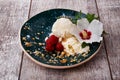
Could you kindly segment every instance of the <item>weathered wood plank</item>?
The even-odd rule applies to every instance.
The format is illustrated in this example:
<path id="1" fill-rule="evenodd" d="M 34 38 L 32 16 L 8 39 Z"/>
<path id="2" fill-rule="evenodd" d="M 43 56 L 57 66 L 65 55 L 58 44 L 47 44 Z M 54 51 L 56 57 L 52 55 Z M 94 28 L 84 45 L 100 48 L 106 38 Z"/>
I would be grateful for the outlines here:
<path id="1" fill-rule="evenodd" d="M 85 9 L 87 9 L 87 4 L 84 3 L 88 1 L 87 0 L 83 1 L 84 0 L 79 1 L 81 0 L 76 1 L 70 0 L 63 0 L 65 1 L 61 0 L 54 0 L 50 1 L 44 0 L 34 0 L 36 1 L 33 0 L 32 3 L 33 1 L 32 8 L 30 15 L 31 17 L 36 14 L 46 10 L 56 8 L 61 8 L 70 9 L 79 10 L 77 11 L 81 10 L 85 13 L 86 13 L 89 11 Z"/>
<path id="2" fill-rule="evenodd" d="M 52 80 L 83 80 L 111 80 L 110 75 L 108 64 L 106 57 L 105 49 L 103 45 L 99 53 L 91 60 L 85 64 L 80 66 L 76 68 L 65 70 L 58 70 L 48 69 L 40 66 L 36 64 L 27 58 L 25 54 L 23 58 L 23 63 L 21 73 L 21 80 Z M 35 0 L 35 1 L 33 0 L 32 3 L 30 16 L 32 16 L 38 13 L 48 9 L 57 8 L 64 8 L 78 10 L 78 11 L 81 10 L 86 13 L 89 12 L 95 13 L 97 14 L 96 6 L 94 0 L 87 1 L 87 0 L 56 0 Z"/>
<path id="3" fill-rule="evenodd" d="M 27 19 L 28 15 L 29 4 L 29 0 L 25 1 L 26 0 L 19 0 L 21 1 L 15 0 L 0 0 L 0 80 L 17 80 L 19 75 L 20 64 L 21 60 L 21 49 L 19 47 L 18 32 L 21 26 L 26 19 Z"/>
<path id="4" fill-rule="evenodd" d="M 110 34 L 108 35 L 106 35 L 105 38 L 107 53 L 108 57 L 111 70 L 113 80 L 120 80 L 120 0 L 97 0 L 98 8 L 100 16 L 100 20 L 104 23 L 105 30 Z"/>

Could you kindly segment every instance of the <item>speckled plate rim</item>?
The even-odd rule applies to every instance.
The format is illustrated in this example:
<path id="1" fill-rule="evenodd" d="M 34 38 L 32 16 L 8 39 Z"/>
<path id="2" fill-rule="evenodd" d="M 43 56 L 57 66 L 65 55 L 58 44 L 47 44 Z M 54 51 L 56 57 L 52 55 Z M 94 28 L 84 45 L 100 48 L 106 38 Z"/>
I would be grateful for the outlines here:
<path id="1" fill-rule="evenodd" d="M 29 53 L 27 53 L 27 51 L 23 47 L 21 43 L 21 36 L 20 36 L 21 35 L 21 31 L 23 26 L 19 29 L 18 36 L 19 37 L 19 44 L 21 48 L 24 51 L 25 55 L 27 55 L 29 59 L 30 59 L 37 64 L 41 66 L 46 67 L 46 68 L 52 68 L 52 69 L 69 69 L 70 68 L 76 67 L 81 65 L 89 61 L 89 60 L 91 60 L 99 51 L 102 45 L 103 42 L 101 41 L 99 48 L 90 57 L 79 63 L 73 65 L 70 65 L 70 66 L 53 66 L 53 65 L 44 64 L 44 63 L 38 61 L 29 55 Z M 54 9 L 63 9 L 63 8 L 54 8 L 54 9 L 49 9 L 49 10 L 54 10 Z M 43 12 L 38 13 L 39 13 L 30 18 L 30 19 L 33 18 L 35 16 Z M 65 9 L 65 10 L 72 10 L 72 9 Z M 45 11 L 48 11 L 48 10 L 45 10 Z M 29 20 L 29 19 L 25 23 Z M 75 10 L 74 10 L 75 11 Z M 44 11 L 43 11 L 44 12 Z"/>

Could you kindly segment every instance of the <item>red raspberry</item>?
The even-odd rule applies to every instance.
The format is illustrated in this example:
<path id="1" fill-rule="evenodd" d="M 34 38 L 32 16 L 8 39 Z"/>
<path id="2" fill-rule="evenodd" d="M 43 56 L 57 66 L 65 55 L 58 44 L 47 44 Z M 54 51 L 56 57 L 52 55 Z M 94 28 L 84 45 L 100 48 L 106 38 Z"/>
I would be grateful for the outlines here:
<path id="1" fill-rule="evenodd" d="M 46 44 L 49 44 L 56 45 L 59 39 L 59 38 L 54 35 L 52 35 L 46 40 Z"/>
<path id="2" fill-rule="evenodd" d="M 51 52 L 52 50 L 53 52 L 54 48 L 51 44 L 47 44 L 45 48 L 46 48 L 46 50 Z"/>
<path id="3" fill-rule="evenodd" d="M 61 43 L 57 43 L 56 48 L 57 51 L 63 51 L 64 48 L 62 44 Z"/>

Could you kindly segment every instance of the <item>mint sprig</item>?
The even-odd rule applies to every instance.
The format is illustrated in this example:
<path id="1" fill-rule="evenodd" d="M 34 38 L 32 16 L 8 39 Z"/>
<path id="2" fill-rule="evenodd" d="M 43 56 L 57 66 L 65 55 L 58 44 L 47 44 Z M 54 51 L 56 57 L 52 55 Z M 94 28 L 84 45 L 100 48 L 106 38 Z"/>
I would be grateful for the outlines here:
<path id="1" fill-rule="evenodd" d="M 62 18 L 67 18 L 71 20 L 73 24 L 77 24 L 77 20 L 82 19 L 80 18 L 85 18 L 81 15 L 83 15 L 82 11 L 76 13 L 74 18 L 71 18 L 67 16 L 61 16 L 57 17 L 57 19 Z M 99 18 L 94 15 L 96 14 L 87 13 L 85 17 L 89 22 L 89 23 L 93 21 L 91 20 L 97 19 Z"/>
<path id="2" fill-rule="evenodd" d="M 75 16 L 76 17 L 70 20 L 75 24 L 77 24 L 77 20 L 81 19 L 82 18 L 82 14 L 83 14 L 82 11 L 78 12 Z M 93 14 L 87 13 L 85 17 L 86 18 L 88 18 L 86 19 L 90 22 L 89 23 L 93 21 L 91 20 L 97 19 L 99 18 L 94 15 L 96 14 Z"/>
<path id="3" fill-rule="evenodd" d="M 73 18 L 71 19 L 72 23 L 77 24 L 77 20 L 82 18 L 82 12 L 81 11 L 79 12 L 76 14 L 75 13 L 75 18 Z"/>
<path id="4" fill-rule="evenodd" d="M 84 42 L 82 44 L 82 48 L 86 48 L 84 47 L 88 46 L 88 44 Z"/>
<path id="5" fill-rule="evenodd" d="M 99 18 L 94 15 L 96 14 L 93 14 L 87 13 L 86 17 L 89 22 L 92 22 L 92 20 L 97 19 Z"/>

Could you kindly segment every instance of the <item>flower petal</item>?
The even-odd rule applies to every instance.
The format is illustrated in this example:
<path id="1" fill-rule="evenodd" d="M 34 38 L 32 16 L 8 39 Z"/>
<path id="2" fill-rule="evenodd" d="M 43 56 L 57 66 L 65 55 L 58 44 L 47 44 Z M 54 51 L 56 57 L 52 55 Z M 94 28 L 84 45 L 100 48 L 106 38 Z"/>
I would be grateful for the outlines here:
<path id="1" fill-rule="evenodd" d="M 99 42 L 103 40 L 103 37 L 102 37 L 94 34 L 90 36 L 92 37 L 88 40 L 84 40 L 82 41 L 88 43 Z"/>
<path id="2" fill-rule="evenodd" d="M 88 30 L 92 32 L 92 34 L 95 34 L 101 36 L 101 35 L 103 31 L 103 25 L 100 21 L 96 20 L 93 20 L 90 24 L 88 28 Z"/>
<path id="3" fill-rule="evenodd" d="M 77 20 L 77 27 L 79 30 L 80 31 L 88 28 L 89 24 L 88 20 L 85 18 L 81 18 L 83 19 Z"/>
<path id="4" fill-rule="evenodd" d="M 71 33 L 73 34 L 71 35 L 74 35 L 80 43 L 82 40 L 80 36 L 79 35 L 80 31 L 76 28 L 74 28 Z"/>

